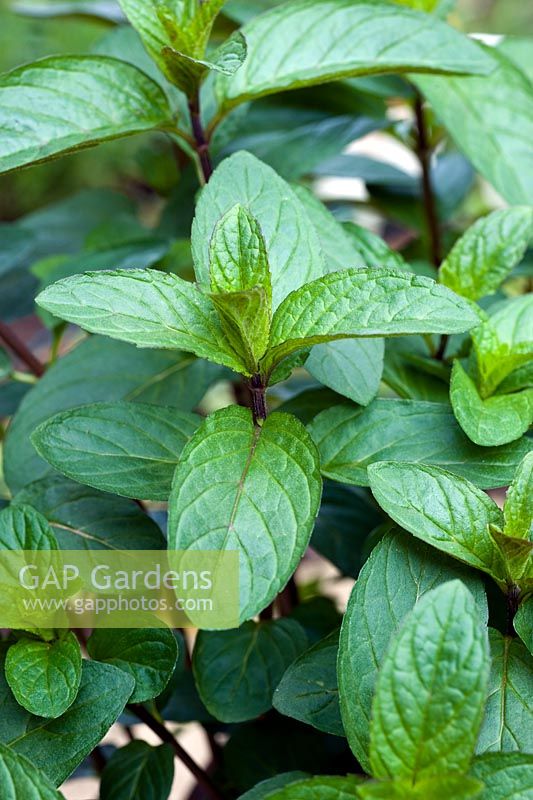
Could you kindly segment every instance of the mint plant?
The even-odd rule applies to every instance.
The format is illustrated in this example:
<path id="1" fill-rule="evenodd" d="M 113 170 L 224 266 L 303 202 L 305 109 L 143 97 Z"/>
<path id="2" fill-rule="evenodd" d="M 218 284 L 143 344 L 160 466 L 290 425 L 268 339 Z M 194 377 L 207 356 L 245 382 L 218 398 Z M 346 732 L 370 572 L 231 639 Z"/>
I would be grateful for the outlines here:
<path id="1" fill-rule="evenodd" d="M 145 134 L 143 200 L 107 189 L 91 189 L 2 225 L 0 367 L 3 473 L 0 485 L 0 566 L 9 565 L 8 553 L 37 554 L 52 571 L 61 553 L 84 550 L 89 561 L 102 553 L 166 554 L 187 565 L 210 554 L 237 554 L 238 570 L 236 625 L 203 625 L 194 638 L 180 627 L 40 626 L 31 616 L 0 639 L 0 798 L 59 800 L 64 782 L 88 766 L 99 779 L 100 800 L 168 800 L 177 757 L 198 782 L 191 798 L 264 800 L 344 800 L 348 798 L 524 800 L 533 793 L 533 533 L 531 424 L 533 420 L 533 314 L 530 247 L 533 228 L 533 177 L 529 160 L 531 84 L 522 50 L 510 40 L 488 48 L 448 24 L 449 0 L 247 0 L 119 0 L 108 31 L 89 54 L 48 56 L 0 76 L 0 171 L 9 173 L 132 134 Z M 383 129 L 417 156 L 420 179 L 385 161 L 342 152 L 355 138 Z M 354 202 L 323 203 L 319 177 L 362 177 L 381 235 L 369 229 Z M 345 610 L 299 568 L 311 550 L 319 553 L 354 586 Z M 179 724 L 202 726 L 213 761 L 206 767 L 180 742 Z M 22 324 L 31 309 L 51 335 L 37 353 Z M 115 724 L 132 740 L 120 749 L 101 742 Z M 497 211 L 485 200 L 480 181 L 491 183 L 503 200 Z M 109 21 L 107 7 L 88 3 L 83 11 Z M 22 601 L 2 584 L 4 609 Z M 161 744 L 148 744 L 136 723 L 147 725 Z M 41 4 L 39 14 L 58 14 L 53 2 Z M 395 123 L 387 110 L 394 104 L 403 116 Z M 77 11 L 68 1 L 59 14 Z"/>

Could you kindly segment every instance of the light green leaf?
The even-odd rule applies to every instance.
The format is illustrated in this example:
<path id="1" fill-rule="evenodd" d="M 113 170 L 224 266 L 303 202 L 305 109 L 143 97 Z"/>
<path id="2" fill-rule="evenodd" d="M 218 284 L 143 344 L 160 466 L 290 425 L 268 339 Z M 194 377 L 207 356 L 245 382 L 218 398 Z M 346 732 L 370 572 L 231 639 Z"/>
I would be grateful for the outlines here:
<path id="1" fill-rule="evenodd" d="M 272 9 L 247 23 L 242 30 L 248 45 L 248 55 L 244 65 L 233 77 L 219 80 L 219 91 L 227 108 L 274 92 L 322 83 L 345 77 L 390 72 L 445 72 L 487 74 L 494 68 L 491 61 L 477 46 L 441 22 L 408 9 L 377 3 L 354 3 L 349 0 L 297 0 Z M 270 45 L 275 30 L 276 47 Z"/>
<path id="2" fill-rule="evenodd" d="M 414 607 L 388 651 L 378 677 L 372 709 L 370 744 L 370 758 L 373 776 L 380 778 L 405 778 L 414 782 L 441 774 L 466 772 L 472 757 L 482 717 L 490 665 L 488 637 L 472 596 L 460 581 L 451 581 L 429 592 Z"/>
<path id="3" fill-rule="evenodd" d="M 471 483 L 442 469 L 429 466 L 390 461 L 377 463 L 370 466 L 368 472 L 372 491 L 379 504 L 395 521 L 414 535 L 446 553 L 490 574 L 501 585 L 506 585 L 507 573 L 502 557 L 489 532 L 489 524 L 501 529 L 503 521 L 503 514 L 491 498 Z"/>
<path id="4" fill-rule="evenodd" d="M 533 520 L 533 451 L 523 459 L 507 492 L 504 508 L 504 534 L 514 537 L 533 540 L 532 530 Z"/>
<path id="5" fill-rule="evenodd" d="M 169 507 L 169 547 L 178 550 L 238 550 L 240 554 L 240 594 L 241 622 L 251 618 L 271 602 L 292 575 L 308 544 L 320 502 L 321 484 L 317 449 L 302 424 L 291 415 L 272 413 L 261 427 L 254 426 L 250 410 L 239 407 L 228 407 L 208 417 L 184 449 L 175 476 Z M 221 470 L 221 457 L 225 466 Z"/>
<path id="6" fill-rule="evenodd" d="M 493 293 L 522 259 L 532 236 L 533 228 L 533 209 L 524 206 L 495 211 L 475 222 L 456 243 L 439 269 L 439 278 L 442 283 L 461 295 L 476 300 Z"/>
<path id="7" fill-rule="evenodd" d="M 400 628 L 405 617 L 425 593 L 449 580 L 460 579 L 474 595 L 479 612 L 486 620 L 488 613 L 482 581 L 471 571 L 401 531 L 395 531 L 386 535 L 371 553 L 353 589 L 342 625 L 337 667 L 342 717 L 350 747 L 365 771 L 369 772 L 369 728 L 372 704 L 378 672 L 392 639 Z"/>
<path id="8" fill-rule="evenodd" d="M 178 656 L 176 639 L 171 631 L 165 628 L 149 629 L 107 629 L 102 628 L 94 630 L 88 641 L 88 651 L 90 656 L 98 661 L 114 665 L 122 670 L 134 679 L 134 688 L 128 702 L 138 703 L 155 698 L 164 690 L 173 672 Z"/>
<path id="9" fill-rule="evenodd" d="M 530 113 L 531 85 L 527 77 L 505 56 L 496 49 L 479 45 L 487 57 L 494 61 L 496 68 L 488 80 L 481 77 L 458 77 L 414 76 L 413 80 L 431 103 L 436 113 L 448 130 L 458 147 L 469 159 L 477 170 L 490 181 L 509 204 L 533 204 L 533 167 L 531 163 L 529 144 L 533 137 L 533 119 Z M 480 124 L 483 128 L 483 136 L 480 141 Z"/>
<path id="10" fill-rule="evenodd" d="M 483 782 L 486 787 L 479 800 L 529 800 L 533 789 L 533 755 L 521 753 L 491 753 L 478 758 L 474 759 L 471 770 L 472 775 Z"/>
<path id="11" fill-rule="evenodd" d="M 401 5 L 407 6 L 414 9 L 428 13 L 432 12 L 439 4 L 441 0 L 395 0 L 393 1 Z"/>
<path id="12" fill-rule="evenodd" d="M 84 660 L 79 691 L 74 702 L 62 716 L 53 720 L 32 716 L 16 703 L 7 684 L 3 685 L 3 670 L 0 671 L 0 703 L 3 713 L 0 723 L 0 741 L 17 754 L 29 758 L 34 766 L 44 772 L 55 785 L 60 785 L 94 748 L 98 744 L 121 713 L 133 689 L 134 681 L 130 676 L 112 666 Z"/>
<path id="13" fill-rule="evenodd" d="M 345 736 L 340 714 L 336 671 L 339 631 L 334 631 L 301 655 L 290 665 L 284 674 L 273 696 L 273 705 L 280 713 L 311 725 L 319 730 L 338 736 Z"/>
<path id="14" fill-rule="evenodd" d="M 169 46 L 163 47 L 160 54 L 161 65 L 166 76 L 188 96 L 192 98 L 209 70 L 228 75 L 232 75 L 240 68 L 246 57 L 247 49 L 245 40 L 240 31 L 236 31 L 212 53 L 201 58 L 194 58 Z"/>
<path id="15" fill-rule="evenodd" d="M 52 475 L 29 485 L 14 497 L 15 509 L 27 503 L 35 507 L 49 522 L 60 549 L 120 549 L 157 550 L 166 548 L 166 542 L 157 524 L 133 501 L 111 495 L 72 482 L 60 475 Z"/>
<path id="16" fill-rule="evenodd" d="M 460 773 L 459 775 L 440 775 L 434 778 L 424 779 L 414 784 L 409 780 L 397 780 L 365 783 L 359 790 L 359 797 L 363 800 L 430 800 L 450 800 L 471 800 L 471 798 L 478 798 L 483 788 L 483 783 Z"/>
<path id="17" fill-rule="evenodd" d="M 533 590 L 533 542 L 520 538 L 514 538 L 503 533 L 496 527 L 491 524 L 490 529 L 491 536 L 501 552 L 506 568 L 508 579 L 508 585 L 516 584 L 522 592 L 529 592 Z"/>
<path id="18" fill-rule="evenodd" d="M 355 800 L 360 797 L 357 789 L 364 779 L 357 775 L 349 775 L 344 777 L 338 776 L 318 776 L 291 783 L 284 787 L 265 796 L 265 800 Z"/>
<path id="19" fill-rule="evenodd" d="M 493 393 L 503 379 L 515 370 L 533 359 L 533 294 L 526 294 L 509 300 L 499 304 L 488 320 L 472 331 L 472 339 L 477 360 L 480 393 L 483 398 Z"/>
<path id="20" fill-rule="evenodd" d="M 533 599 L 529 599 L 521 604 L 514 618 L 513 624 L 516 631 L 531 654 L 533 655 Z"/>
<path id="21" fill-rule="evenodd" d="M 238 800 L 263 800 L 273 793 L 274 790 L 282 788 L 289 784 L 295 783 L 310 776 L 307 773 L 299 771 L 293 771 L 280 774 L 268 779 L 261 781 L 248 791 L 239 796 Z"/>
<path id="22" fill-rule="evenodd" d="M 447 404 L 423 401 L 377 398 L 366 409 L 348 404 L 332 406 L 316 416 L 309 426 L 309 432 L 320 450 L 322 475 L 338 481 L 361 486 L 370 484 L 366 468 L 377 461 L 400 460 L 433 464 L 470 480 L 481 488 L 495 488 L 510 482 L 520 461 L 531 448 L 527 439 L 497 448 L 478 447 L 467 438 L 456 421 L 451 408 Z"/>
<path id="23" fill-rule="evenodd" d="M 5 663 L 6 679 L 18 703 L 31 713 L 37 716 L 49 718 L 57 718 L 71 706 L 77 695 L 81 680 L 82 660 L 80 648 L 77 638 L 71 631 L 67 631 L 55 641 L 49 642 L 23 638 L 9 648 Z"/>
<path id="24" fill-rule="evenodd" d="M 476 749 L 479 754 L 491 751 L 508 751 L 531 752 L 533 748 L 533 660 L 523 644 L 517 639 L 502 636 L 498 631 L 489 628 L 489 636 L 492 664 L 485 713 Z"/>
<path id="25" fill-rule="evenodd" d="M 5 172 L 28 164 L 43 162 L 60 154 L 71 152 L 110 139 L 171 125 L 171 113 L 165 93 L 157 84 L 132 65 L 112 58 L 89 56 L 60 56 L 47 58 L 18 68 L 0 77 L 0 123 L 3 133 L 0 155 L 0 171 Z"/>
<path id="26" fill-rule="evenodd" d="M 103 271 L 73 276 L 46 288 L 36 299 L 38 305 L 57 316 L 90 331 L 135 344 L 139 347 L 181 349 L 209 359 L 241 372 L 246 372 L 246 368 L 225 340 L 216 311 L 210 300 L 193 285 L 174 274 L 147 269 L 143 270 Z"/>
<path id="27" fill-rule="evenodd" d="M 196 686 L 203 702 L 213 716 L 224 722 L 240 722 L 256 718 L 271 708 L 274 691 L 287 668 L 308 646 L 307 636 L 299 623 L 290 619 L 279 619 L 271 621 L 248 622 L 236 630 L 220 631 L 199 631 L 193 654 L 193 667 Z"/>
<path id="28" fill-rule="evenodd" d="M 241 292 L 258 287 L 263 287 L 269 295 L 271 291 L 270 271 L 265 241 L 258 222 L 245 207 L 237 203 L 217 223 L 214 229 L 209 248 L 210 287 L 212 292 L 223 293 Z"/>
<path id="29" fill-rule="evenodd" d="M 382 374 L 384 357 L 384 341 L 380 339 L 362 339 L 349 339 L 320 344 L 313 347 L 305 365 L 307 370 L 324 385 L 364 406 L 369 404 L 378 392 Z"/>
<path id="30" fill-rule="evenodd" d="M 411 270 L 399 252 L 391 250 L 381 237 L 377 236 L 369 230 L 361 226 L 351 222 L 347 222 L 341 226 L 350 239 L 353 245 L 357 250 L 365 266 L 370 267 L 379 267 L 387 269 L 398 269 Z"/>
<path id="31" fill-rule="evenodd" d="M 298 349 L 322 342 L 345 338 L 402 335 L 414 333 L 443 333 L 464 332 L 479 323 L 479 316 L 472 305 L 430 279 L 399 271 L 379 269 L 347 269 L 324 276 L 292 292 L 277 309 L 272 320 L 270 348 L 263 360 L 263 370 L 267 374 L 275 364 Z"/>
<path id="32" fill-rule="evenodd" d="M 273 306 L 277 306 L 289 292 L 322 275 L 324 270 L 323 261 L 317 236 L 305 210 L 291 188 L 273 169 L 246 152 L 239 152 L 223 161 L 214 172 L 208 184 L 203 189 L 198 201 L 192 229 L 192 247 L 196 276 L 199 284 L 207 290 L 210 286 L 210 243 L 219 220 L 237 204 L 241 205 L 258 221 L 265 244 L 271 274 Z"/>
<path id="33" fill-rule="evenodd" d="M 480 395 L 474 382 L 463 368 L 460 362 L 456 360 L 453 367 L 450 388 L 450 400 L 457 420 L 468 437 L 476 444 L 487 447 L 503 445 L 518 439 L 528 430 L 533 421 L 533 389 L 526 389 L 514 394 L 497 395 L 484 399 Z"/>
<path id="34" fill-rule="evenodd" d="M 259 361 L 267 349 L 271 316 L 271 304 L 266 292 L 261 286 L 241 292 L 236 292 L 229 294 L 210 294 L 211 299 L 218 312 L 222 329 L 227 340 L 233 349 L 245 363 L 248 374 L 257 374 Z"/>
<path id="35" fill-rule="evenodd" d="M 170 795 L 174 776 L 174 752 L 168 743 L 155 747 L 144 741 L 136 740 L 115 751 L 106 765 L 102 773 L 100 792 L 100 800 L 167 800 Z"/>
<path id="36" fill-rule="evenodd" d="M 140 350 L 129 344 L 95 336 L 87 339 L 55 363 L 25 398 L 10 424 L 4 445 L 4 467 L 6 480 L 13 494 L 27 484 L 51 473 L 51 467 L 37 455 L 29 437 L 37 426 L 56 413 L 87 403 L 125 400 L 173 406 L 183 411 L 190 411 L 197 406 L 209 386 L 220 374 L 221 369 L 203 360 L 178 351 L 152 350 Z"/>
<path id="37" fill-rule="evenodd" d="M 32 441 L 39 454 L 60 472 L 77 481 L 111 493 L 134 498 L 156 500 L 167 500 L 171 489 L 173 475 L 182 449 L 197 428 L 200 418 L 196 415 L 167 407 L 138 403 L 119 402 L 92 404 L 57 414 L 39 426 L 32 435 Z"/>
<path id="38" fill-rule="evenodd" d="M 29 505 L 25 504 L 20 504 L 9 506 L 0 512 L 0 549 L 15 550 L 55 550 L 58 546 L 54 533 L 45 517 Z"/>
<path id="39" fill-rule="evenodd" d="M 15 753 L 11 749 L 0 744 L 0 790 L 3 800 L 38 800 L 64 800 L 64 796 L 56 790 L 45 775 L 37 770 L 31 761 Z"/>

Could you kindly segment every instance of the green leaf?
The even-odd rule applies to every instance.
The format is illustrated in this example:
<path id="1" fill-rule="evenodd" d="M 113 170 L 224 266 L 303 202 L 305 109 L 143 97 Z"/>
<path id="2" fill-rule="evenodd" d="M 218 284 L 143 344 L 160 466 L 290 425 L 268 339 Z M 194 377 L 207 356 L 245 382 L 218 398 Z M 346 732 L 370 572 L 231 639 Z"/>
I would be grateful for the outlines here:
<path id="1" fill-rule="evenodd" d="M 298 349 L 325 341 L 362 336 L 390 336 L 414 333 L 449 333 L 465 331 L 479 323 L 479 317 L 472 305 L 430 279 L 399 271 L 379 269 L 348 269 L 326 275 L 292 292 L 277 309 L 272 320 L 270 348 L 263 360 L 263 369 L 267 375 L 275 364 Z"/>
<path id="2" fill-rule="evenodd" d="M 455 800 L 468 800 L 479 797 L 484 785 L 481 782 L 463 775 L 439 775 L 438 777 L 422 780 L 414 784 L 409 780 L 397 780 L 365 783 L 359 790 L 359 797 L 363 800 L 429 800 L 447 800 L 451 797 Z"/>
<path id="3" fill-rule="evenodd" d="M 395 521 L 414 535 L 442 551 L 489 574 L 501 585 L 506 585 L 507 573 L 502 557 L 489 532 L 489 524 L 501 529 L 503 521 L 503 514 L 491 498 L 471 483 L 440 468 L 391 461 L 377 463 L 369 467 L 370 484 L 374 495 L 379 504 Z"/>
<path id="4" fill-rule="evenodd" d="M 197 427 L 200 420 L 198 416 L 166 407 L 138 403 L 119 402 L 92 404 L 57 414 L 39 426 L 32 435 L 32 442 L 40 455 L 60 472 L 77 481 L 111 493 L 134 498 L 156 500 L 167 500 L 171 489 L 173 475 L 182 449 Z"/>
<path id="5" fill-rule="evenodd" d="M 258 287 L 263 287 L 269 295 L 271 291 L 271 281 L 266 244 L 259 224 L 247 209 L 239 204 L 235 204 L 217 223 L 214 229 L 209 248 L 210 287 L 212 292 L 221 293 L 241 292 Z"/>
<path id="6" fill-rule="evenodd" d="M 479 800 L 528 800 L 533 789 L 533 755 L 522 753 L 490 753 L 474 759 L 471 770 L 473 776 L 485 783 L 485 790 Z"/>
<path id="7" fill-rule="evenodd" d="M 169 548 L 180 550 L 238 550 L 240 554 L 240 621 L 251 618 L 270 603 L 292 575 L 308 544 L 320 502 L 321 483 L 317 450 L 302 424 L 291 415 L 272 413 L 261 427 L 254 426 L 250 410 L 239 407 L 229 407 L 217 412 L 206 419 L 183 451 L 175 475 L 169 506 Z M 221 457 L 225 466 L 221 470 Z"/>
<path id="8" fill-rule="evenodd" d="M 476 300 L 493 293 L 522 259 L 532 236 L 533 218 L 533 209 L 526 207 L 517 207 L 495 211 L 475 222 L 457 242 L 439 269 L 439 281 L 461 295 Z"/>
<path id="9" fill-rule="evenodd" d="M 271 316 L 271 302 L 264 288 L 256 287 L 242 292 L 234 292 L 230 294 L 210 294 L 211 299 L 218 312 L 221 326 L 227 340 L 233 349 L 245 363 L 248 374 L 256 374 L 258 370 L 258 362 L 267 349 Z"/>
<path id="10" fill-rule="evenodd" d="M 195 680 L 200 696 L 208 710 L 218 719 L 225 722 L 240 722 L 253 719 L 271 709 L 274 691 L 287 668 L 308 645 L 307 636 L 299 623 L 290 619 L 279 619 L 270 621 L 248 622 L 236 630 L 220 631 L 199 631 L 193 654 L 193 667 Z"/>
<path id="11" fill-rule="evenodd" d="M 475 445 L 467 438 L 456 421 L 450 407 L 446 404 L 422 401 L 377 398 L 366 409 L 348 404 L 332 406 L 316 416 L 309 426 L 309 432 L 320 450 L 322 475 L 338 481 L 361 486 L 370 484 L 366 468 L 377 461 L 398 459 L 434 464 L 470 480 L 481 488 L 495 488 L 510 482 L 521 459 L 531 449 L 527 439 L 497 448 L 482 448 Z"/>
<path id="12" fill-rule="evenodd" d="M 409 268 L 400 253 L 391 250 L 385 242 L 380 237 L 363 227 L 351 222 L 343 223 L 342 228 L 350 239 L 352 244 L 357 250 L 364 265 L 368 267 L 378 267 L 395 270 L 400 269 L 408 270 Z"/>
<path id="13" fill-rule="evenodd" d="M 474 382 L 461 365 L 460 361 L 456 360 L 452 370 L 450 389 L 450 398 L 455 417 L 468 437 L 476 444 L 487 447 L 503 445 L 517 440 L 528 430 L 533 421 L 533 389 L 528 389 L 512 394 L 497 395 L 484 399 L 480 395 Z"/>
<path id="14" fill-rule="evenodd" d="M 264 796 L 266 800 L 355 800 L 360 797 L 358 790 L 359 785 L 364 781 L 359 775 L 349 775 L 344 777 L 338 776 L 318 776 L 291 783 L 280 789 Z"/>
<path id="15" fill-rule="evenodd" d="M 0 742 L 7 745 L 14 752 L 30 759 L 33 765 L 44 772 L 55 785 L 60 785 L 94 748 L 98 744 L 121 713 L 133 689 L 134 683 L 130 676 L 112 666 L 84 661 L 79 692 L 74 702 L 62 716 L 53 720 L 32 716 L 16 703 L 7 684 L 3 684 L 3 670 L 0 671 L 0 703 L 3 713 L 0 723 Z"/>
<path id="16" fill-rule="evenodd" d="M 509 300 L 499 304 L 488 320 L 473 331 L 471 335 L 477 360 L 480 393 L 482 397 L 487 397 L 497 388 L 501 381 L 522 365 L 533 359 L 533 294 L 526 294 Z"/>
<path id="17" fill-rule="evenodd" d="M 173 274 L 147 269 L 143 270 L 103 271 L 73 276 L 46 288 L 36 299 L 38 305 L 58 317 L 79 325 L 90 332 L 102 334 L 148 348 L 182 349 L 244 373 L 246 369 L 224 338 L 216 312 L 210 300 L 192 284 Z"/>
<path id="18" fill-rule="evenodd" d="M 178 651 L 175 637 L 170 630 L 164 628 L 150 629 L 101 629 L 94 630 L 88 641 L 88 651 L 90 656 L 100 662 L 105 662 L 121 669 L 134 679 L 134 689 L 128 702 L 140 703 L 157 697 L 163 691 L 171 677 L 178 657 Z"/>
<path id="19" fill-rule="evenodd" d="M 529 599 L 521 604 L 514 618 L 513 624 L 516 631 L 531 654 L 533 655 L 533 599 Z"/>
<path id="20" fill-rule="evenodd" d="M 477 745 L 476 752 L 481 754 L 490 751 L 508 751 L 531 752 L 533 747 L 533 727 L 531 723 L 533 716 L 532 690 L 533 686 L 533 660 L 523 644 L 517 639 L 501 635 L 497 630 L 489 629 L 489 635 L 492 663 L 485 713 Z"/>
<path id="21" fill-rule="evenodd" d="M 282 788 L 289 784 L 294 783 L 303 779 L 309 777 L 307 773 L 299 771 L 293 771 L 280 774 L 262 781 L 239 797 L 238 800 L 263 800 L 269 796 L 276 789 Z"/>
<path id="22" fill-rule="evenodd" d="M 410 10 L 377 3 L 354 3 L 349 0 L 297 0 L 273 9 L 248 22 L 242 30 L 248 44 L 248 54 L 244 66 L 233 77 L 220 79 L 218 87 L 227 108 L 246 101 L 279 91 L 323 83 L 345 77 L 390 72 L 464 72 L 487 74 L 494 68 L 491 61 L 478 47 L 441 22 Z M 265 42 L 270 41 L 275 30 L 276 46 L 265 48 Z"/>
<path id="23" fill-rule="evenodd" d="M 373 702 L 370 741 L 370 758 L 373 775 L 379 778 L 406 778 L 413 782 L 447 773 L 462 773 L 468 769 L 482 717 L 490 665 L 488 638 L 472 596 L 460 581 L 452 581 L 428 592 L 418 603 L 405 621 L 398 635 L 392 642 L 379 673 Z"/>
<path id="24" fill-rule="evenodd" d="M 58 546 L 54 533 L 45 517 L 29 505 L 24 504 L 11 505 L 0 512 L 0 549 L 15 550 L 55 550 Z"/>
<path id="25" fill-rule="evenodd" d="M 533 543 L 520 538 L 514 538 L 503 533 L 497 527 L 490 525 L 490 531 L 491 537 L 499 549 L 505 563 L 508 579 L 508 587 L 515 583 L 522 592 L 530 592 L 533 588 Z"/>
<path id="26" fill-rule="evenodd" d="M 182 411 L 190 411 L 197 406 L 210 384 L 218 376 L 220 368 L 185 353 L 160 350 L 140 350 L 128 344 L 98 337 L 90 337 L 50 367 L 36 386 L 28 393 L 11 423 L 4 445 L 4 468 L 6 481 L 13 492 L 51 472 L 50 466 L 37 455 L 30 441 L 30 435 L 37 426 L 56 413 L 87 403 L 125 400 L 173 406 Z"/>
<path id="27" fill-rule="evenodd" d="M 166 96 L 160 87 L 143 73 L 131 65 L 113 58 L 90 56 L 60 56 L 47 58 L 18 68 L 0 77 L 0 125 L 3 131 L 3 146 L 0 155 L 0 171 L 5 172 L 28 164 L 42 162 L 61 154 L 70 152 L 111 139 L 163 127 L 171 123 L 171 113 Z"/>
<path id="28" fill-rule="evenodd" d="M 100 792 L 100 800 L 166 800 L 170 796 L 174 775 L 174 752 L 168 743 L 156 747 L 138 739 L 115 751 L 106 765 L 102 773 Z"/>
<path id="29" fill-rule="evenodd" d="M 194 97 L 195 93 L 202 81 L 210 70 L 227 75 L 233 75 L 242 65 L 246 57 L 247 51 L 246 41 L 240 31 L 236 31 L 212 53 L 202 58 L 194 58 L 169 46 L 162 47 L 160 57 L 161 65 L 164 73 L 174 84 L 190 97 Z"/>
<path id="30" fill-rule="evenodd" d="M 82 660 L 80 647 L 75 635 L 71 631 L 67 631 L 55 641 L 49 642 L 23 638 L 9 648 L 5 663 L 6 679 L 18 703 L 34 715 L 53 719 L 58 717 L 70 707 L 76 698 L 81 680 Z"/>
<path id="31" fill-rule="evenodd" d="M 490 48 L 479 45 L 487 57 L 494 61 L 496 68 L 488 79 L 477 77 L 459 77 L 416 76 L 413 80 L 434 107 L 436 113 L 451 135 L 460 150 L 469 158 L 476 169 L 491 182 L 501 195 L 511 204 L 533 204 L 533 168 L 531 164 L 529 143 L 533 137 L 533 121 L 529 112 L 531 85 L 526 76 L 496 48 Z M 479 135 L 481 123 L 484 133 L 481 141 Z"/>
<path id="32" fill-rule="evenodd" d="M 504 508 L 504 534 L 514 537 L 533 540 L 532 530 L 533 520 L 533 453 L 530 453 L 523 459 L 507 492 Z"/>
<path id="33" fill-rule="evenodd" d="M 74 483 L 59 475 L 53 475 L 29 485 L 14 497 L 15 509 L 27 503 L 35 507 L 49 522 L 60 549 L 70 550 L 87 549 L 135 549 L 157 550 L 166 548 L 166 542 L 157 524 L 133 501 L 117 497 Z"/>
<path id="34" fill-rule="evenodd" d="M 320 641 L 293 661 L 284 674 L 273 696 L 273 705 L 280 713 L 311 725 L 319 730 L 338 736 L 344 737 L 344 730 L 340 715 L 336 668 L 339 635 L 339 631 L 335 631 Z"/>
<path id="35" fill-rule="evenodd" d="M 9 356 L 3 347 L 0 347 L 0 380 L 7 377 L 12 373 L 12 368 L 11 361 Z"/>
<path id="36" fill-rule="evenodd" d="M 320 382 L 342 395 L 364 406 L 369 404 L 378 392 L 382 374 L 384 355 L 384 342 L 380 339 L 362 339 L 344 340 L 314 346 L 306 362 L 306 369 Z"/>
<path id="37" fill-rule="evenodd" d="M 239 152 L 223 161 L 214 172 L 208 184 L 203 188 L 196 207 L 196 214 L 192 229 L 192 247 L 197 281 L 204 288 L 209 289 L 211 284 L 210 268 L 210 243 L 219 220 L 238 204 L 242 205 L 250 215 L 259 221 L 271 274 L 273 307 L 277 306 L 289 292 L 322 275 L 324 270 L 323 261 L 317 236 L 305 210 L 289 185 L 271 168 L 247 152 Z"/>
<path id="38" fill-rule="evenodd" d="M 472 571 L 438 553 L 432 548 L 412 538 L 401 530 L 386 535 L 371 553 L 353 589 L 342 625 L 337 668 L 342 718 L 351 749 L 365 771 L 369 772 L 369 729 L 372 701 L 379 669 L 392 639 L 400 628 L 405 617 L 425 593 L 449 580 L 461 579 L 474 596 L 479 612 L 486 619 L 488 613 L 482 581 Z"/>
<path id="39" fill-rule="evenodd" d="M 64 800 L 64 796 L 55 789 L 46 776 L 37 769 L 30 760 L 18 755 L 9 748 L 0 743 L 0 789 L 3 800 L 18 800 L 18 798 L 24 798 L 28 800 Z"/>

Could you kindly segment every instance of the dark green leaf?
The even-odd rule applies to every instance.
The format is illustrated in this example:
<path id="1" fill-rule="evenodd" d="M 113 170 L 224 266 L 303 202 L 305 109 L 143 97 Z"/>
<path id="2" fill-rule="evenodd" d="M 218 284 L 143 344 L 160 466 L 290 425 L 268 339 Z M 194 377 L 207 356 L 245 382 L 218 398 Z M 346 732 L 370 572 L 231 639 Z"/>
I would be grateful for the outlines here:
<path id="1" fill-rule="evenodd" d="M 306 773 L 297 771 L 281 774 L 261 782 L 244 794 L 240 796 L 238 800 L 265 800 L 273 791 L 300 780 L 309 777 Z"/>
<path id="2" fill-rule="evenodd" d="M 306 368 L 318 381 L 344 396 L 362 405 L 368 405 L 378 392 L 383 369 L 384 343 L 382 339 L 362 339 L 344 340 L 314 346 L 306 362 Z"/>
<path id="3" fill-rule="evenodd" d="M 9 748 L 0 743 L 0 789 L 3 800 L 38 800 L 64 800 L 64 796 L 57 791 L 45 775 L 37 770 L 30 760 L 18 755 Z"/>
<path id="4" fill-rule="evenodd" d="M 503 754 L 493 753 L 475 759 L 472 766 L 472 774 L 485 784 L 485 789 L 479 800 L 529 800 L 533 789 L 533 755 L 520 753 L 507 753 Z"/>
<path id="5" fill-rule="evenodd" d="M 57 549 L 57 541 L 47 519 L 30 505 L 22 504 L 9 506 L 0 512 L 0 548 L 10 550 L 52 550 Z"/>
<path id="6" fill-rule="evenodd" d="M 167 800 L 170 795 L 174 774 L 174 755 L 171 747 L 167 744 L 154 747 L 143 741 L 133 741 L 116 751 L 106 765 L 102 773 L 100 792 L 100 800 Z"/>
<path id="7" fill-rule="evenodd" d="M 302 780 L 288 785 L 267 795 L 265 800 L 356 800 L 359 796 L 358 787 L 364 779 L 359 776 L 351 775 L 346 777 L 334 776 L 319 776 Z"/>

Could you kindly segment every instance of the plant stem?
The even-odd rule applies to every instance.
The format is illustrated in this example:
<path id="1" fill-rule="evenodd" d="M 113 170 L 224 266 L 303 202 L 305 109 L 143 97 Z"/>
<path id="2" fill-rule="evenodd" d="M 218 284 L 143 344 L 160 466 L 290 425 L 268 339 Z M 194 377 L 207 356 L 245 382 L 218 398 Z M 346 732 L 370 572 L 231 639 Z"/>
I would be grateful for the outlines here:
<path id="1" fill-rule="evenodd" d="M 203 182 L 208 183 L 213 171 L 209 151 L 209 144 L 201 120 L 200 97 L 199 89 L 194 96 L 189 101 L 188 105 L 191 118 L 191 124 L 194 137 L 195 147 L 202 172 Z"/>
<path id="2" fill-rule="evenodd" d="M 252 410 L 254 419 L 254 423 L 265 420 L 267 416 L 266 392 L 266 388 L 260 375 L 256 373 L 251 379 L 249 384 L 252 400 Z"/>
<path id="3" fill-rule="evenodd" d="M 417 91 L 415 103 L 415 112 L 417 128 L 417 148 L 416 152 L 422 168 L 423 203 L 430 244 L 432 262 L 437 269 L 440 265 L 442 258 L 441 239 L 439 223 L 431 177 L 431 149 L 429 141 L 423 106 L 423 98 Z"/>
<path id="4" fill-rule="evenodd" d="M 520 588 L 516 585 L 511 585 L 508 589 L 506 597 L 507 597 L 507 628 L 506 632 L 507 636 L 515 636 L 514 624 L 514 618 L 518 610 L 520 595 Z"/>
<path id="5" fill-rule="evenodd" d="M 127 707 L 163 741 L 171 746 L 175 754 L 190 771 L 213 800 L 224 800 L 223 795 L 208 774 L 198 765 L 184 748 L 180 744 L 174 736 L 163 723 L 156 719 L 143 705 L 135 704 L 131 704 Z"/>
<path id="6" fill-rule="evenodd" d="M 5 343 L 28 367 L 35 376 L 40 377 L 44 374 L 45 369 L 43 364 L 33 354 L 26 345 L 10 327 L 5 323 L 0 321 L 0 337 Z"/>

